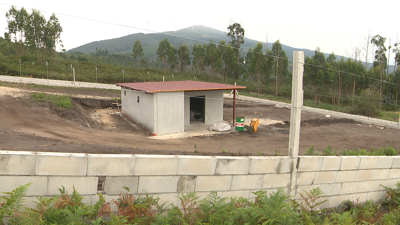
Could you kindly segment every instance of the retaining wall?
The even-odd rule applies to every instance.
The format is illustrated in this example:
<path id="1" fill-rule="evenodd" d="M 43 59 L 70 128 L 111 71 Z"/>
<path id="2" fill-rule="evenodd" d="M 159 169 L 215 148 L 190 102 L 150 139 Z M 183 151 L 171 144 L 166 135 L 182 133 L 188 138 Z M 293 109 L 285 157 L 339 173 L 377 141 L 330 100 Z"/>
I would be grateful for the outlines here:
<path id="1" fill-rule="evenodd" d="M 7 192 L 31 182 L 26 199 L 34 201 L 36 195 L 50 196 L 59 194 L 58 190 L 63 184 L 68 193 L 72 193 L 74 187 L 82 195 L 87 203 L 94 204 L 97 200 L 98 188 L 103 189 L 107 200 L 117 199 L 119 194 L 127 192 L 121 187 L 128 186 L 132 194 L 139 195 L 147 193 L 159 197 L 161 203 L 167 201 L 179 206 L 177 196 L 183 193 L 197 192 L 199 196 L 205 197 L 215 189 L 221 197 L 241 197 L 252 199 L 256 196 L 251 192 L 262 190 L 274 191 L 283 187 L 287 192 L 291 181 L 292 159 L 288 157 L 270 157 L 192 156 L 170 155 L 130 155 L 82 154 L 6 151 L 0 151 L 0 192 Z M 327 201 L 323 207 L 333 207 L 348 199 L 353 200 L 364 201 L 371 199 L 375 201 L 384 198 L 385 193 L 380 184 L 391 187 L 400 181 L 400 156 L 388 157 L 344 156 L 340 157 L 302 156 L 297 161 L 297 175 L 295 197 L 298 198 L 303 191 L 318 187 L 324 191 Z"/>

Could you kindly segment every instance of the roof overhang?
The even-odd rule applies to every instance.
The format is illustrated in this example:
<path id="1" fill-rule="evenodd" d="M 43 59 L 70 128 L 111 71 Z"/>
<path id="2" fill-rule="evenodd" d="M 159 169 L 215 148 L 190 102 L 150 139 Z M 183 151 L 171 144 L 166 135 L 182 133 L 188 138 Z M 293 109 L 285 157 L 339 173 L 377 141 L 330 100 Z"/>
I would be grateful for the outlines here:
<path id="1" fill-rule="evenodd" d="M 148 93 L 170 92 L 187 91 L 201 91 L 224 90 L 231 90 L 246 89 L 246 86 L 239 86 L 227 84 L 214 83 L 197 81 L 167 81 L 165 82 L 153 82 L 131 83 L 118 83 L 115 85 L 129 89 L 141 91 Z"/>

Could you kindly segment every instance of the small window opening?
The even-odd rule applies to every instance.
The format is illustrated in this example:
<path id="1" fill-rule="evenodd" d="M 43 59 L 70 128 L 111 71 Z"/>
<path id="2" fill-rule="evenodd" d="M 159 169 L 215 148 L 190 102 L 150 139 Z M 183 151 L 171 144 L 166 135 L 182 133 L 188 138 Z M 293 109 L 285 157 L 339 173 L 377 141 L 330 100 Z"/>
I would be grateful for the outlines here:
<path id="1" fill-rule="evenodd" d="M 126 96 L 126 91 L 124 91 L 124 96 Z"/>
<path id="2" fill-rule="evenodd" d="M 139 96 L 137 96 L 137 101 L 139 104 L 140 101 Z"/>

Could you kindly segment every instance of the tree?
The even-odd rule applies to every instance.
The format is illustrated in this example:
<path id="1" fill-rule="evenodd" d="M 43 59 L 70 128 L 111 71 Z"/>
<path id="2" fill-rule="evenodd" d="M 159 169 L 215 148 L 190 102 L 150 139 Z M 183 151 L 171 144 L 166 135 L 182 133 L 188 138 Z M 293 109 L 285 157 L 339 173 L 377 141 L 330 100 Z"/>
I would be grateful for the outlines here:
<path id="1" fill-rule="evenodd" d="M 47 39 L 46 47 L 48 50 L 53 49 L 55 49 L 54 50 L 55 62 L 56 60 L 56 48 L 59 43 L 61 47 L 64 47 L 62 43 L 61 36 L 61 32 L 62 34 L 63 30 L 59 22 L 59 20 L 54 13 L 50 16 L 49 22 L 48 20 L 46 27 L 46 32 L 48 36 Z"/>
<path id="2" fill-rule="evenodd" d="M 230 25 L 227 27 L 228 31 L 227 36 L 231 39 L 230 44 L 234 49 L 234 53 L 236 57 L 236 61 L 238 62 L 239 61 L 240 45 L 244 43 L 244 39 L 245 31 L 241 26 L 239 23 L 234 23 Z"/>
<path id="3" fill-rule="evenodd" d="M 167 62 L 169 63 L 170 67 L 171 70 L 175 70 L 175 68 L 178 63 L 178 59 L 177 55 L 178 53 L 177 49 L 173 46 L 171 45 L 168 52 Z"/>
<path id="4" fill-rule="evenodd" d="M 37 52 L 37 54 L 38 60 L 42 61 L 43 57 L 44 50 L 46 45 L 45 44 L 45 38 L 47 38 L 46 40 L 49 41 L 49 37 L 46 37 L 45 34 L 46 20 L 42 14 L 37 10 L 33 9 L 31 14 L 29 15 L 29 19 L 27 24 L 26 33 L 26 41 L 29 47 L 33 50 Z"/>
<path id="5" fill-rule="evenodd" d="M 261 42 L 258 42 L 252 52 L 251 57 L 250 67 L 252 71 L 254 71 L 255 74 L 257 78 L 257 93 L 260 94 L 261 75 L 260 73 L 264 62 L 265 62 L 265 58 L 263 53 L 262 50 L 263 47 Z"/>
<path id="6" fill-rule="evenodd" d="M 275 62 L 273 68 L 274 68 L 275 82 L 275 96 L 278 96 L 279 84 L 280 77 L 283 77 L 287 75 L 288 61 L 285 51 L 283 50 L 279 40 L 277 40 L 273 45 L 272 49 L 272 53 L 275 58 Z"/>
<path id="7" fill-rule="evenodd" d="M 182 73 L 183 71 L 185 66 L 190 65 L 190 53 L 188 48 L 186 44 L 185 45 L 181 45 L 179 49 L 178 50 L 178 57 L 180 64 L 180 69 Z"/>
<path id="8" fill-rule="evenodd" d="M 204 70 L 205 54 L 205 49 L 202 44 L 197 44 L 195 43 L 192 50 L 193 60 L 193 65 L 197 66 L 196 67 L 197 72 L 200 73 Z"/>
<path id="9" fill-rule="evenodd" d="M 164 67 L 164 71 L 166 72 L 166 65 L 169 54 L 170 56 L 170 51 L 171 45 L 168 39 L 166 38 L 160 42 L 157 50 L 158 60 L 159 61 L 163 63 Z"/>
<path id="10" fill-rule="evenodd" d="M 29 16 L 25 8 L 21 8 L 21 10 L 17 10 L 13 5 L 10 10 L 6 12 L 7 22 L 7 27 L 8 31 L 5 35 L 6 39 L 13 40 L 14 40 L 15 44 L 16 52 L 17 56 L 19 56 L 23 54 L 23 50 L 25 30 L 27 26 L 28 18 Z"/>
<path id="11" fill-rule="evenodd" d="M 213 71 L 217 65 L 217 62 L 219 57 L 219 53 L 217 47 L 217 46 L 213 40 L 211 39 L 209 44 L 204 46 L 205 48 L 205 66 L 208 66 L 209 68 L 209 74 L 212 75 L 213 73 Z"/>
<path id="12" fill-rule="evenodd" d="M 139 62 L 140 64 L 141 59 L 144 55 L 143 50 L 143 48 L 139 40 L 136 40 L 134 44 L 132 52 L 134 53 L 132 55 L 137 62 L 138 66 L 138 68 L 140 67 Z"/>
<path id="13" fill-rule="evenodd" d="M 386 38 L 379 36 L 381 35 L 376 35 L 371 39 L 371 43 L 378 49 L 375 52 L 375 56 L 374 67 L 379 67 L 381 84 L 380 87 L 380 96 L 382 99 L 383 89 L 383 76 L 385 75 L 385 71 L 387 66 L 387 61 L 386 54 L 385 54 L 387 50 L 385 46 L 385 44 Z"/>

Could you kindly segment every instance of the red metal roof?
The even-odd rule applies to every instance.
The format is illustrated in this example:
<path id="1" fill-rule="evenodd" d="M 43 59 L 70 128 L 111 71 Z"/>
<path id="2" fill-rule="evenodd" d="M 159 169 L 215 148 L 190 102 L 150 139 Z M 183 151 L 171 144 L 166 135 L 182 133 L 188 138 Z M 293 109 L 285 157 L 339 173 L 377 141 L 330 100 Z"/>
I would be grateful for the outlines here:
<path id="1" fill-rule="evenodd" d="M 142 91 L 150 93 L 165 92 L 188 91 L 196 91 L 219 90 L 228 90 L 245 89 L 245 86 L 238 86 L 226 84 L 215 83 L 195 81 L 167 81 L 165 82 L 154 82 L 132 83 L 117 83 L 116 85 L 130 89 Z"/>

